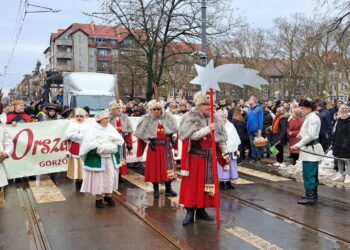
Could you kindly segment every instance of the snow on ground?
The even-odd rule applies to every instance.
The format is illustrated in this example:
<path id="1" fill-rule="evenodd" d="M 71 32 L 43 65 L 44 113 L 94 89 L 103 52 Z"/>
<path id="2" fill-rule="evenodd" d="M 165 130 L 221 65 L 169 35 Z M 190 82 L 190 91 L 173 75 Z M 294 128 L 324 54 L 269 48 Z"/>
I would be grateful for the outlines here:
<path id="1" fill-rule="evenodd" d="M 334 159 L 325 157 L 320 163 L 319 166 L 319 178 L 320 182 L 324 184 L 329 186 L 343 188 L 341 187 L 349 188 L 350 190 L 350 184 L 345 184 L 342 182 L 337 182 L 332 180 L 333 177 L 335 177 L 336 172 L 334 169 Z M 300 161 L 296 161 L 298 162 L 294 165 L 290 164 L 287 163 L 285 167 L 280 167 L 279 166 L 278 171 L 283 177 L 287 177 L 296 179 L 298 182 L 302 182 L 302 162 Z M 332 151 L 330 151 L 325 155 L 329 156 L 333 156 Z"/>

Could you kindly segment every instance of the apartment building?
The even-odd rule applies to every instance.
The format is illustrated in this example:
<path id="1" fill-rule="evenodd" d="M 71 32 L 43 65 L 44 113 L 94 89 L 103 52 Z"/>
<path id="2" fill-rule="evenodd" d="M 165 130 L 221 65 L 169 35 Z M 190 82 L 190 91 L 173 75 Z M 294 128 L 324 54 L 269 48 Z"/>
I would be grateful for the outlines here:
<path id="1" fill-rule="evenodd" d="M 109 26 L 97 25 L 93 23 L 85 24 L 74 23 L 65 29 L 59 29 L 56 33 L 52 33 L 50 39 L 50 45 L 44 52 L 46 60 L 46 70 L 62 72 L 92 72 L 111 73 L 114 67 L 113 62 L 119 58 L 117 56 L 128 53 L 133 42 L 126 30 L 122 28 Z"/>

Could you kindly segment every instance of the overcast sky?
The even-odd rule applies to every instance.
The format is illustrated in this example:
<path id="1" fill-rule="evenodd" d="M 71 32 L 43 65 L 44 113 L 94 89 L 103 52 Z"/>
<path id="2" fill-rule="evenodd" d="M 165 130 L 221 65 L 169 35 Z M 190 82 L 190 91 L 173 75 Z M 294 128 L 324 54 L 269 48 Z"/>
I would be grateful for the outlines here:
<path id="1" fill-rule="evenodd" d="M 92 20 L 81 12 L 92 12 L 98 10 L 100 3 L 98 0 L 30 0 L 31 4 L 39 5 L 61 10 L 61 12 L 55 13 L 27 14 L 16 50 L 8 69 L 8 75 L 4 77 L 0 75 L 0 85 L 6 92 L 20 82 L 24 74 L 29 74 L 34 68 L 37 60 L 41 60 L 44 65 L 45 62 L 43 52 L 49 45 L 50 33 L 55 31 L 59 28 L 66 28 L 72 23 L 76 22 L 83 23 L 88 23 Z M 301 12 L 312 17 L 315 6 L 315 0 L 234 0 L 235 7 L 239 9 L 239 14 L 245 16 L 247 20 L 253 26 L 267 28 L 272 27 L 274 18 L 286 16 L 296 12 Z M 8 53 L 12 46 L 11 42 L 14 30 L 20 0 L 1 0 L 0 17 L 0 74 L 2 74 L 8 58 Z M 31 6 L 30 10 L 35 10 Z"/>

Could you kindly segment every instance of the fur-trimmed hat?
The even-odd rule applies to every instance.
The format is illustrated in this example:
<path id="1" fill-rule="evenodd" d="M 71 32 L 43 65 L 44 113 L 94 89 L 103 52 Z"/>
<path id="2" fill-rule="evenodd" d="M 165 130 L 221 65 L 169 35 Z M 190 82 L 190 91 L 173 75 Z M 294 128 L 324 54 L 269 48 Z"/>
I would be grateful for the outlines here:
<path id="1" fill-rule="evenodd" d="M 95 115 L 95 120 L 98 121 L 103 120 L 101 119 L 109 118 L 110 116 L 110 111 L 108 109 L 104 109 L 106 110 L 103 110 L 99 112 Z"/>
<path id="2" fill-rule="evenodd" d="M 157 108 L 161 108 L 163 111 L 164 107 L 164 104 L 163 106 L 162 102 L 154 100 L 152 100 L 148 102 L 148 109 L 151 110 Z"/>
<path id="3" fill-rule="evenodd" d="M 209 95 L 203 95 L 201 91 L 197 92 L 194 96 L 194 101 L 196 106 L 205 105 L 210 105 L 210 99 Z"/>
<path id="4" fill-rule="evenodd" d="M 109 105 L 109 109 L 111 110 L 119 108 L 121 108 L 123 104 L 121 100 L 119 102 L 115 101 L 110 102 Z"/>
<path id="5" fill-rule="evenodd" d="M 223 107 L 221 106 L 227 106 L 227 103 L 225 99 L 219 101 L 219 106 Z"/>
<path id="6" fill-rule="evenodd" d="M 74 116 L 78 116 L 76 115 L 82 116 L 86 116 L 87 112 L 83 109 L 78 107 L 74 109 Z"/>
<path id="7" fill-rule="evenodd" d="M 299 107 L 304 107 L 309 108 L 313 111 L 317 110 L 316 109 L 316 105 L 315 102 L 312 101 L 307 99 L 302 99 L 299 103 Z"/>

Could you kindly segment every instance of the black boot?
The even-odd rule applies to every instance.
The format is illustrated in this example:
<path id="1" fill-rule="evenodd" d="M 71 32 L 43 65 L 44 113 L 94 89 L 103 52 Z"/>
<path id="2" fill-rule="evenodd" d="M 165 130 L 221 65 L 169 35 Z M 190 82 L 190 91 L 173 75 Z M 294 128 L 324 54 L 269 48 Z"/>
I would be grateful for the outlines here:
<path id="1" fill-rule="evenodd" d="M 315 203 L 315 190 L 306 190 L 306 197 L 305 197 L 297 202 L 299 203 L 297 204 L 306 205 L 314 205 Z"/>
<path id="2" fill-rule="evenodd" d="M 104 205 L 102 199 L 98 199 L 97 201 L 96 199 L 96 208 L 104 208 Z"/>
<path id="3" fill-rule="evenodd" d="M 127 181 L 123 178 L 122 179 L 122 175 L 120 173 L 119 176 L 119 183 L 123 183 Z"/>
<path id="4" fill-rule="evenodd" d="M 154 196 L 153 194 L 154 198 L 158 199 L 160 194 L 159 193 L 159 183 L 153 183 Z"/>
<path id="5" fill-rule="evenodd" d="M 235 189 L 235 188 L 230 181 L 227 181 L 226 184 L 227 188 L 230 189 Z"/>
<path id="6" fill-rule="evenodd" d="M 220 185 L 219 185 L 221 190 L 227 190 L 227 186 L 225 181 L 220 181 Z"/>
<path id="7" fill-rule="evenodd" d="M 315 200 L 319 199 L 318 198 L 318 188 L 316 187 L 314 191 L 315 191 L 314 196 Z M 304 199 L 308 196 L 305 194 L 305 196 L 300 197 L 303 199 Z"/>
<path id="8" fill-rule="evenodd" d="M 314 196 L 317 201 L 318 197 L 318 187 L 316 187 L 315 190 L 315 195 Z"/>
<path id="9" fill-rule="evenodd" d="M 199 208 L 201 209 L 197 209 L 196 212 L 196 219 L 201 220 L 210 221 L 214 221 L 214 218 L 210 217 L 207 213 L 204 208 Z"/>
<path id="10" fill-rule="evenodd" d="M 76 191 L 80 191 L 82 184 L 82 180 L 77 180 L 76 179 L 75 184 Z"/>
<path id="11" fill-rule="evenodd" d="M 109 197 L 105 196 L 104 198 L 104 202 L 106 202 L 108 206 L 110 206 L 114 207 L 115 205 L 114 201 L 113 201 L 112 197 Z"/>
<path id="12" fill-rule="evenodd" d="M 193 208 L 186 208 L 187 212 L 187 213 L 182 223 L 184 225 L 182 226 L 187 226 L 193 223 L 194 223 L 194 213 L 195 209 Z"/>
<path id="13" fill-rule="evenodd" d="M 171 181 L 167 181 L 166 183 L 165 181 L 165 188 L 166 186 L 165 192 L 166 196 L 176 197 L 177 195 L 177 193 L 172 189 L 171 185 Z"/>

